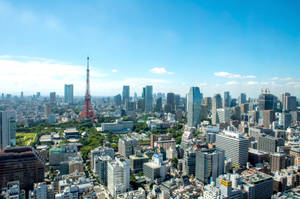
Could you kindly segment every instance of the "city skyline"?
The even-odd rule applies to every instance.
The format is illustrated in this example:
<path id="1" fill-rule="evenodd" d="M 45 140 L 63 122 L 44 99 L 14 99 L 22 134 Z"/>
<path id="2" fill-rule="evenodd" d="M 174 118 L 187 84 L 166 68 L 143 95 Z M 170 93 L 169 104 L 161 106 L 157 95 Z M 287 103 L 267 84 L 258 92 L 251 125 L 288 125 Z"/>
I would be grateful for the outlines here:
<path id="1" fill-rule="evenodd" d="M 114 6 L 112 2 L 106 1 L 85 3 L 77 1 L 71 3 L 65 2 L 57 2 L 53 4 L 41 4 L 34 1 L 22 2 L 0 0 L 0 25 L 6 27 L 0 34 L 0 64 L 1 68 L 0 83 L 5 86 L 0 88 L 0 93 L 11 93 L 18 96 L 21 91 L 26 95 L 31 95 L 39 91 L 46 96 L 53 91 L 63 96 L 65 84 L 74 84 L 74 96 L 83 96 L 85 88 L 85 56 L 91 56 L 91 96 L 112 96 L 122 93 L 122 85 L 129 85 L 131 97 L 136 92 L 140 95 L 144 86 L 153 84 L 153 93 L 162 92 L 173 92 L 185 96 L 191 86 L 199 86 L 204 96 L 212 96 L 216 93 L 222 93 L 228 90 L 234 98 L 244 91 L 250 97 L 258 97 L 262 89 L 268 88 L 277 96 L 282 92 L 288 92 L 300 98 L 299 58 L 297 56 L 300 51 L 300 25 L 298 20 L 300 11 L 300 4 L 264 1 L 259 4 L 244 2 L 227 1 L 227 3 L 201 2 L 192 2 L 172 3 L 168 1 L 151 4 L 146 1 L 126 1 Z M 73 15 L 82 11 L 89 11 L 90 17 L 83 14 Z M 157 17 L 150 14 L 157 13 Z"/>

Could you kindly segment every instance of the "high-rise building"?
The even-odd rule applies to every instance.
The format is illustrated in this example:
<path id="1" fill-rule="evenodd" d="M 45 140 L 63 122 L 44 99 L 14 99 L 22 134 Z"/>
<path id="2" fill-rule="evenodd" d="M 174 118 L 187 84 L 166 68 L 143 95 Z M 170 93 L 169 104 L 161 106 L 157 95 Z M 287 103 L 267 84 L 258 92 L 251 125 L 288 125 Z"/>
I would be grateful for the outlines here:
<path id="1" fill-rule="evenodd" d="M 184 153 L 183 171 L 184 174 L 190 176 L 192 175 L 195 176 L 196 166 L 196 152 L 193 150 L 185 150 Z"/>
<path id="2" fill-rule="evenodd" d="M 107 155 L 103 155 L 105 156 L 97 156 L 94 163 L 94 172 L 98 178 L 101 184 L 107 186 L 107 166 L 110 161 L 112 161 L 112 160 L 111 156 Z"/>
<path id="3" fill-rule="evenodd" d="M 165 112 L 168 113 L 175 113 L 175 94 L 173 93 L 167 93 L 167 102 L 165 106 Z"/>
<path id="4" fill-rule="evenodd" d="M 155 107 L 155 112 L 161 112 L 162 110 L 162 97 L 158 97 L 156 100 Z"/>
<path id="5" fill-rule="evenodd" d="M 223 101 L 223 107 L 225 108 L 226 107 L 230 107 L 231 105 L 231 97 L 229 91 L 225 91 L 227 92 L 224 92 Z"/>
<path id="6" fill-rule="evenodd" d="M 266 135 L 262 135 L 258 137 L 258 147 L 257 145 L 258 150 L 266 152 L 273 153 L 277 152 L 277 147 L 280 146 L 284 146 L 284 139 L 280 138 L 273 137 L 273 136 Z"/>
<path id="7" fill-rule="evenodd" d="M 291 111 L 296 111 L 297 109 L 297 101 L 295 96 L 286 96 L 285 101 L 285 103 L 284 110 Z"/>
<path id="8" fill-rule="evenodd" d="M 216 147 L 224 150 L 226 159 L 231 159 L 233 164 L 239 166 L 245 166 L 248 160 L 248 139 L 244 138 L 242 134 L 238 132 L 235 128 L 231 126 L 226 130 L 216 135 Z"/>
<path id="9" fill-rule="evenodd" d="M 125 103 L 130 101 L 130 87 L 128 85 L 124 85 L 123 87 L 122 96 L 123 100 L 123 104 L 125 104 Z"/>
<path id="10" fill-rule="evenodd" d="M 286 154 L 283 152 L 278 152 L 276 153 L 272 153 L 270 156 L 271 162 L 270 160 L 271 166 L 271 171 L 280 171 L 280 170 L 285 168 L 286 164 L 285 163 L 286 159 L 284 158 L 286 158 Z"/>
<path id="11" fill-rule="evenodd" d="M 1 150 L 8 146 L 15 146 L 16 144 L 16 112 L 14 111 L 1 111 L 0 114 L 0 150 Z"/>
<path id="12" fill-rule="evenodd" d="M 110 161 L 107 166 L 107 178 L 108 190 L 113 197 L 115 197 L 119 194 L 126 192 L 129 190 L 130 175 L 130 165 L 129 160 L 122 159 L 117 157 L 114 161 Z"/>
<path id="13" fill-rule="evenodd" d="M 147 113 L 152 112 L 153 110 L 153 89 L 152 85 L 147 85 L 145 88 L 145 95 L 144 93 L 145 97 L 144 95 L 145 103 L 145 110 L 143 110 Z"/>
<path id="14" fill-rule="evenodd" d="M 224 123 L 229 124 L 232 113 L 231 109 L 226 107 L 224 108 L 217 109 L 217 113 L 218 123 Z"/>
<path id="15" fill-rule="evenodd" d="M 129 156 L 134 154 L 136 150 L 139 145 L 138 141 L 135 139 L 127 137 L 123 138 L 120 138 L 118 144 L 118 152 L 123 156 L 127 158 L 129 158 Z"/>
<path id="16" fill-rule="evenodd" d="M 289 112 L 283 112 L 280 114 L 279 123 L 283 128 L 284 130 L 288 128 L 292 123 L 292 114 Z"/>
<path id="17" fill-rule="evenodd" d="M 222 108 L 222 99 L 220 94 L 216 94 L 213 96 L 212 103 L 212 124 L 215 125 L 218 123 L 219 123 L 218 115 L 217 113 L 217 109 Z"/>
<path id="18" fill-rule="evenodd" d="M 104 147 L 100 147 L 93 149 L 91 152 L 91 165 L 93 169 L 94 167 L 94 163 L 97 158 L 97 157 L 106 156 L 110 156 L 113 160 L 114 158 L 114 150 L 112 148 Z"/>
<path id="19" fill-rule="evenodd" d="M 44 162 L 40 155 L 37 153 L 33 147 L 9 147 L 0 152 L 0 189 L 6 186 L 7 183 L 11 181 L 19 181 L 21 189 L 29 190 L 33 189 L 34 182 L 35 183 L 44 181 Z"/>
<path id="20" fill-rule="evenodd" d="M 275 119 L 275 114 L 273 110 L 264 110 L 263 113 L 263 126 L 266 128 L 271 128 L 271 125 L 272 123 Z"/>
<path id="21" fill-rule="evenodd" d="M 274 110 L 275 106 L 275 96 L 271 94 L 270 95 L 270 91 L 266 89 L 265 91 L 260 94 L 262 95 L 259 95 L 258 103 L 259 109 L 263 111 L 264 110 Z"/>
<path id="22" fill-rule="evenodd" d="M 202 95 L 201 95 L 199 87 L 191 87 L 187 96 L 187 125 L 191 127 L 196 127 L 199 123 L 200 125 L 201 117 L 201 109 Z"/>
<path id="23" fill-rule="evenodd" d="M 280 101 L 282 105 L 282 109 L 285 110 L 286 108 L 286 97 L 292 96 L 291 95 L 291 94 L 287 92 L 283 92 L 285 93 L 280 93 Z"/>
<path id="24" fill-rule="evenodd" d="M 224 173 L 224 160 L 225 162 L 224 155 L 224 150 L 218 149 L 214 148 L 216 149 L 204 149 L 196 151 L 196 178 L 204 183 L 209 183 L 211 178 L 214 180 L 220 175 Z"/>
<path id="25" fill-rule="evenodd" d="M 56 92 L 50 92 L 50 104 L 55 104 L 56 102 Z"/>
<path id="26" fill-rule="evenodd" d="M 74 92 L 73 88 L 73 84 L 65 84 L 64 89 L 64 102 L 68 104 L 73 104 Z"/>
<path id="27" fill-rule="evenodd" d="M 114 97 L 114 103 L 116 106 L 120 106 L 122 103 L 122 99 L 120 94 L 119 94 L 115 96 Z"/>
<path id="28" fill-rule="evenodd" d="M 241 93 L 239 98 L 239 102 L 240 106 L 241 104 L 245 104 L 247 102 L 247 98 L 245 93 Z"/>

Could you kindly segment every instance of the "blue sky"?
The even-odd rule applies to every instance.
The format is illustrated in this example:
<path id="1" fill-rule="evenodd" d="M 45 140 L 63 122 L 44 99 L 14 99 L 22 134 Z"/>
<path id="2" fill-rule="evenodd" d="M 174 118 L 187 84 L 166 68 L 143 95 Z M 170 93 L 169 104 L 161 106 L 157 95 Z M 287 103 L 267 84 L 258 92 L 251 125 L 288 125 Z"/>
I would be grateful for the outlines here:
<path id="1" fill-rule="evenodd" d="M 175 92 L 185 96 L 190 86 L 198 85 L 206 97 L 229 90 L 235 98 L 241 92 L 246 92 L 249 96 L 256 97 L 262 88 L 268 88 L 276 95 L 283 91 L 288 91 L 300 98 L 300 2 L 291 0 L 261 1 L 195 1 L 171 0 L 153 1 L 149 0 L 103 1 L 81 1 L 71 0 L 37 1 L 0 0 L 0 86 L 0 92 L 19 93 L 22 89 L 28 96 L 40 90 L 45 95 L 52 91 L 62 94 L 64 83 L 74 83 L 75 95 L 84 95 L 84 84 L 86 55 L 91 57 L 91 84 L 92 95 L 114 95 L 121 92 L 122 84 L 130 84 L 132 93 L 136 91 L 140 96 L 142 86 L 152 83 L 155 92 Z M 11 82 L 8 86 L 7 81 Z"/>

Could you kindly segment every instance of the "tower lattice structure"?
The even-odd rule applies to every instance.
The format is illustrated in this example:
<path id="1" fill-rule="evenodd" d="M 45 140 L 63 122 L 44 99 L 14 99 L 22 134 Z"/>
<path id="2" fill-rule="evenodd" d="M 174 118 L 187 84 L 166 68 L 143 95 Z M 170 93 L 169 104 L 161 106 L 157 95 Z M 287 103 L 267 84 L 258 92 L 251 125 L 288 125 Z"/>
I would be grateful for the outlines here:
<path id="1" fill-rule="evenodd" d="M 96 115 L 94 114 L 92 105 L 90 91 L 89 74 L 89 57 L 87 57 L 87 71 L 86 86 L 86 90 L 84 104 L 83 109 L 78 119 L 80 120 L 84 119 L 85 120 L 89 120 L 94 121 L 96 119 Z"/>

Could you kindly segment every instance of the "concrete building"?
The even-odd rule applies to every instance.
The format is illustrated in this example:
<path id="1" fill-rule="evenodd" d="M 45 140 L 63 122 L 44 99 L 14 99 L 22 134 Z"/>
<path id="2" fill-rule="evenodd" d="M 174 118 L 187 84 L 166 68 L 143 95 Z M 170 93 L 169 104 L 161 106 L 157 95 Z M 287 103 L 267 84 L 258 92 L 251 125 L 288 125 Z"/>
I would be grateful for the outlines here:
<path id="1" fill-rule="evenodd" d="M 148 162 L 149 159 L 148 156 L 144 155 L 131 155 L 129 156 L 130 162 L 130 168 L 132 173 L 138 173 L 143 171 L 143 167 L 144 163 Z"/>
<path id="2" fill-rule="evenodd" d="M 171 140 L 172 138 L 171 134 L 162 134 L 158 135 L 154 134 L 151 134 L 150 137 L 150 144 L 151 148 L 154 148 L 154 143 L 157 141 Z"/>
<path id="3" fill-rule="evenodd" d="M 102 130 L 103 131 L 110 131 L 114 133 L 126 133 L 130 131 L 132 131 L 133 127 L 133 123 L 135 122 L 131 121 L 124 121 L 119 119 L 114 122 L 112 123 L 103 123 L 101 124 Z"/>
<path id="4" fill-rule="evenodd" d="M 227 92 L 224 92 L 223 101 L 223 108 L 230 107 L 231 107 L 231 97 L 229 91 L 225 91 Z"/>
<path id="5" fill-rule="evenodd" d="M 284 146 L 284 140 L 281 138 L 276 138 L 272 136 L 264 135 L 263 135 L 259 137 L 258 142 L 258 148 L 256 149 L 266 152 L 273 153 L 277 152 L 277 147 L 280 146 Z"/>
<path id="6" fill-rule="evenodd" d="M 130 155 L 134 155 L 137 148 L 138 146 L 139 148 L 139 144 L 137 140 L 132 138 L 126 137 L 122 138 L 120 138 L 118 142 L 118 152 L 123 156 L 127 158 L 129 158 Z"/>
<path id="7" fill-rule="evenodd" d="M 271 171 L 276 172 L 274 171 L 278 171 L 285 168 L 286 166 L 285 162 L 286 160 L 286 154 L 283 152 L 278 152 L 276 153 L 272 153 L 270 156 Z"/>
<path id="8" fill-rule="evenodd" d="M 119 194 L 126 192 L 129 190 L 130 175 L 130 165 L 129 160 L 122 159 L 117 157 L 114 161 L 110 161 L 107 166 L 107 178 L 108 190 L 113 197 L 115 197 Z"/>
<path id="9" fill-rule="evenodd" d="M 151 181 L 156 180 L 154 179 L 159 179 L 163 180 L 165 178 L 166 172 L 166 166 L 163 161 L 162 158 L 162 156 L 158 154 L 154 154 L 152 158 L 152 161 L 145 163 L 143 167 L 143 172 L 146 180 Z"/>
<path id="10" fill-rule="evenodd" d="M 0 152 L 0 189 L 6 186 L 8 182 L 15 181 L 20 181 L 20 189 L 31 190 L 33 187 L 34 183 L 43 182 L 44 178 L 44 161 L 41 157 L 35 150 L 34 148 L 30 147 L 9 147 Z"/>
<path id="11" fill-rule="evenodd" d="M 224 131 L 223 132 L 216 135 L 216 147 L 224 150 L 226 159 L 231 159 L 233 164 L 239 166 L 245 166 L 248 160 L 248 139 L 244 138 L 242 134 L 238 132 L 235 128 L 231 127 Z"/>
<path id="12" fill-rule="evenodd" d="M 112 158 L 110 159 L 114 159 L 114 150 L 112 148 L 104 147 L 98 147 L 91 151 L 91 161 L 90 159 L 91 163 L 92 169 L 94 169 L 94 164 L 95 160 L 102 156 L 108 156 Z"/>
<path id="13" fill-rule="evenodd" d="M 196 173 L 196 178 L 206 184 L 210 182 L 210 179 L 213 179 L 215 181 L 218 176 L 224 173 L 224 160 L 225 162 L 224 155 L 225 155 L 224 150 L 218 149 L 214 148 L 216 149 L 205 149 L 197 150 L 196 153 L 196 168 L 195 175 Z"/>
<path id="14" fill-rule="evenodd" d="M 250 199 L 265 199 L 270 198 L 273 194 L 273 180 L 272 176 L 266 174 L 253 169 L 250 169 L 243 172 L 242 173 L 243 180 L 244 184 L 243 186 L 245 191 L 247 191 L 248 195 L 247 198 Z"/>
<path id="15" fill-rule="evenodd" d="M 100 183 L 106 186 L 107 186 L 107 166 L 110 161 L 112 161 L 112 160 L 111 156 L 107 155 L 103 155 L 105 156 L 97 156 L 95 159 L 94 168 L 94 172 L 96 176 L 99 179 Z"/>
<path id="16" fill-rule="evenodd" d="M 56 102 L 56 92 L 50 92 L 50 104 L 55 104 Z"/>
<path id="17" fill-rule="evenodd" d="M 190 127 L 196 127 L 199 123 L 200 125 L 201 117 L 201 111 L 202 95 L 200 92 L 200 91 L 199 87 L 191 87 L 187 96 L 187 125 Z"/>

